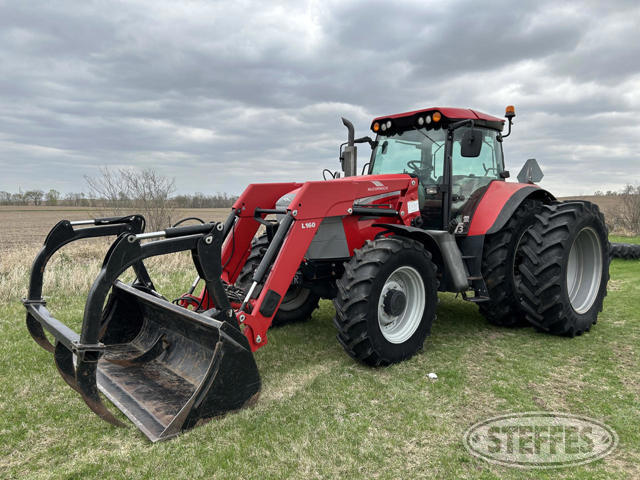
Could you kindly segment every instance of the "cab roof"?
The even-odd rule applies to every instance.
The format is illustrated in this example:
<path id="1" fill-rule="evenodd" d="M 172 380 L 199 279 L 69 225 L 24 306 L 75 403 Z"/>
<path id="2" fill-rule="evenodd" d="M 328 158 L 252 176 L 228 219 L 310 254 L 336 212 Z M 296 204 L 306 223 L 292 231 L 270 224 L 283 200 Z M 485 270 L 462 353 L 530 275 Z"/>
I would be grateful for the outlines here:
<path id="1" fill-rule="evenodd" d="M 442 116 L 443 123 L 447 123 L 448 120 L 458 121 L 468 119 L 477 120 L 478 124 L 502 131 L 505 120 L 501 118 L 496 117 L 471 109 L 444 107 L 432 107 L 423 109 L 378 117 L 373 120 L 371 124 L 372 130 L 374 123 L 391 120 L 399 126 L 405 124 L 412 125 L 420 117 L 427 114 L 432 114 L 439 111 Z"/>

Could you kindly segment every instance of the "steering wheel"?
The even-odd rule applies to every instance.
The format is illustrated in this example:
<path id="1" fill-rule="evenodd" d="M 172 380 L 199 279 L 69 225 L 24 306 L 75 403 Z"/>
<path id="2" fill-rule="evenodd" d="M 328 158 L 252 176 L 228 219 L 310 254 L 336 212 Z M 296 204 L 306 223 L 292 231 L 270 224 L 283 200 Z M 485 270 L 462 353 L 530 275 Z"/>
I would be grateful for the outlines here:
<path id="1" fill-rule="evenodd" d="M 431 166 L 423 167 L 420 161 L 413 160 L 407 162 L 406 164 L 412 171 L 411 173 L 418 177 L 421 183 L 432 184 L 439 183 L 431 176 L 434 170 Z"/>
<path id="2" fill-rule="evenodd" d="M 426 175 L 426 177 L 431 177 L 431 173 L 433 172 L 433 168 L 428 166 L 424 168 L 419 161 L 413 160 L 412 161 L 408 161 L 406 165 L 413 170 L 413 171 L 417 176 L 422 177 Z"/>
<path id="3" fill-rule="evenodd" d="M 413 161 L 408 161 L 406 165 L 413 170 L 416 174 L 421 173 L 422 169 L 419 162 L 415 160 L 411 160 Z"/>

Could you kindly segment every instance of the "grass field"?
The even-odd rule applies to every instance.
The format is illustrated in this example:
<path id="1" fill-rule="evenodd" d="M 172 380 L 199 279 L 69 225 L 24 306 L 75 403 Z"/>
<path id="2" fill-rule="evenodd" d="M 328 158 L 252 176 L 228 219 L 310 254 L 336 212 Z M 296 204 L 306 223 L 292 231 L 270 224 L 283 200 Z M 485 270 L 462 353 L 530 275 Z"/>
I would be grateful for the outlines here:
<path id="1" fill-rule="evenodd" d="M 441 293 L 437 319 L 423 351 L 409 361 L 388 368 L 372 369 L 354 363 L 342 350 L 335 338 L 332 303 L 324 301 L 308 323 L 270 330 L 268 346 L 255 353 L 264 387 L 259 402 L 253 407 L 211 422 L 166 443 L 152 444 L 125 419 L 130 428 L 116 429 L 97 418 L 58 375 L 51 356 L 35 344 L 24 327 L 24 310 L 19 301 L 26 286 L 29 265 L 38 247 L 31 242 L 17 242 L 0 253 L 0 478 L 390 478 L 574 478 L 613 479 L 640 478 L 640 372 L 638 354 L 640 335 L 640 261 L 613 260 L 608 296 L 598 323 L 588 334 L 572 339 L 543 335 L 530 328 L 511 330 L 488 325 L 473 305 Z M 461 436 L 471 424 L 497 414 L 534 410 L 559 411 L 589 416 L 608 424 L 619 434 L 619 447 L 609 456 L 590 465 L 547 471 L 526 471 L 491 465 L 468 455 Z M 106 242 L 93 242 L 56 257 L 46 278 L 45 291 L 51 312 L 78 329 L 87 288 L 97 273 Z M 186 255 L 176 255 L 149 264 L 158 289 L 169 297 L 183 292 L 193 276 Z M 427 373 L 437 372 L 438 380 L 429 380 Z"/>

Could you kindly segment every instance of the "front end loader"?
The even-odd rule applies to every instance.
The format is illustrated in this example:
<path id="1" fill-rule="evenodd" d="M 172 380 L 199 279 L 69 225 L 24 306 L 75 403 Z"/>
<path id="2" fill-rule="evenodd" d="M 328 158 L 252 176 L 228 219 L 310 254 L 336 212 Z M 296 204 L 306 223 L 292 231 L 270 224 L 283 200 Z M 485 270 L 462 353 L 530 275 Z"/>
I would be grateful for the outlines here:
<path id="1" fill-rule="evenodd" d="M 508 109 L 509 132 L 502 135 L 504 120 L 469 109 L 433 108 L 374 119 L 371 127 L 377 138 L 355 138 L 352 124 L 345 120 L 350 138 L 341 154 L 342 170 L 324 181 L 251 184 L 235 202 L 226 221 L 168 228 L 157 232 L 144 232 L 144 219 L 138 215 L 75 222 L 61 221 L 52 229 L 33 265 L 28 296 L 24 301 L 29 331 L 38 344 L 52 353 L 61 376 L 102 419 L 117 425 L 122 424 L 102 403 L 100 391 L 152 441 L 167 439 L 206 420 L 246 406 L 256 398 L 262 386 L 253 353 L 268 343 L 269 327 L 308 319 L 321 298 L 333 299 L 338 340 L 347 354 L 366 365 L 381 366 L 400 362 L 419 352 L 435 318 L 438 292 L 453 292 L 476 304 L 491 323 L 506 326 L 530 323 L 543 332 L 575 336 L 591 329 L 601 308 L 608 278 L 609 250 L 606 227 L 597 207 L 587 202 L 559 203 L 551 194 L 533 183 L 541 178 L 537 163 L 529 163 L 520 183 L 508 182 L 502 154 L 502 140 L 509 135 L 514 111 Z M 80 334 L 72 330 L 51 315 L 42 294 L 43 273 L 49 259 L 59 249 L 72 241 L 108 235 L 117 236 L 87 297 Z M 144 265 L 146 258 L 189 250 L 198 276 L 188 291 L 173 303 L 157 291 Z M 367 169 L 357 176 L 357 144 L 367 142 L 373 150 Z M 129 284 L 120 280 L 121 274 L 131 268 L 137 278 Z M 200 280 L 205 284 L 199 294 L 193 293 Z"/>

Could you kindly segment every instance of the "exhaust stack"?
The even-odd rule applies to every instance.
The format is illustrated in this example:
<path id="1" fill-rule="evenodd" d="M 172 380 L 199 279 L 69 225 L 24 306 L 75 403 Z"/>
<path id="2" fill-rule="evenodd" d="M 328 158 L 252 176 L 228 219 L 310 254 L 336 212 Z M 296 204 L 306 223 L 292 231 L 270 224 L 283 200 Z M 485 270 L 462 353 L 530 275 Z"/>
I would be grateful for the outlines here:
<path id="1" fill-rule="evenodd" d="M 342 121 L 348 130 L 348 140 L 346 145 L 342 151 L 340 158 L 343 172 L 344 172 L 344 177 L 355 176 L 357 175 L 357 148 L 354 143 L 355 137 L 355 130 L 352 122 L 343 117 L 342 116 Z"/>

